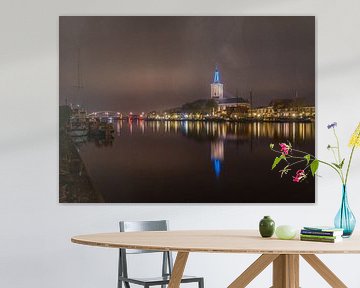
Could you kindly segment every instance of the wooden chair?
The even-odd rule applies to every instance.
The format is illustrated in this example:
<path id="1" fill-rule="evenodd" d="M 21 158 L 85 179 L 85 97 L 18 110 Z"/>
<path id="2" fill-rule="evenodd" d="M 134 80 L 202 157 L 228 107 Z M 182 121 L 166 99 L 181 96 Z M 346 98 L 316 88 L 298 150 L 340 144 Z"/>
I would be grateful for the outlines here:
<path id="1" fill-rule="evenodd" d="M 148 288 L 151 286 L 160 286 L 164 288 L 168 285 L 172 271 L 173 265 L 173 260 L 171 252 L 167 251 L 166 252 L 145 250 L 125 249 L 119 249 L 118 283 L 118 288 L 122 288 L 122 284 L 124 283 L 125 288 L 130 288 L 130 284 L 136 284 Z M 144 278 L 136 278 L 128 276 L 127 261 L 127 254 L 141 254 L 144 253 L 163 253 L 162 270 L 162 274 L 160 277 Z M 168 231 L 168 220 L 161 220 L 159 221 L 120 221 L 120 232 L 149 231 Z M 202 277 L 186 276 L 184 275 L 180 283 L 198 283 L 198 288 L 204 288 L 204 280 Z"/>

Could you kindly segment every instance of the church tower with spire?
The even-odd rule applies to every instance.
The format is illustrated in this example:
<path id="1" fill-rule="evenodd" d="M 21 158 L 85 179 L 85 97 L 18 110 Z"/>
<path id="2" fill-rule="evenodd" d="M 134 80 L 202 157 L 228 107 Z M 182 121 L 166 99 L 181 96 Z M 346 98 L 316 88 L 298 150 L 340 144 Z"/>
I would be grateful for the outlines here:
<path id="1" fill-rule="evenodd" d="M 217 66 L 216 66 L 214 74 L 214 79 L 212 84 L 211 82 L 211 99 L 213 99 L 216 101 L 223 99 L 223 85 L 220 81 L 220 73 Z"/>

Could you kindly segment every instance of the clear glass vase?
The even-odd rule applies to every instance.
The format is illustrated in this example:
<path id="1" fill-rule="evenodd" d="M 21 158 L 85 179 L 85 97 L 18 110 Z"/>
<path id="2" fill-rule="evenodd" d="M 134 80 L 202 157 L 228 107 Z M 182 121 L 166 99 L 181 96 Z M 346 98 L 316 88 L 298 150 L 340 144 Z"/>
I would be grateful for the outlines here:
<path id="1" fill-rule="evenodd" d="M 342 192 L 342 197 L 341 206 L 335 218 L 334 223 L 335 227 L 344 229 L 343 233 L 343 237 L 350 237 L 352 234 L 354 230 L 356 224 L 356 220 L 354 215 L 351 210 L 348 203 L 347 190 L 347 189 L 346 185 L 343 185 Z"/>

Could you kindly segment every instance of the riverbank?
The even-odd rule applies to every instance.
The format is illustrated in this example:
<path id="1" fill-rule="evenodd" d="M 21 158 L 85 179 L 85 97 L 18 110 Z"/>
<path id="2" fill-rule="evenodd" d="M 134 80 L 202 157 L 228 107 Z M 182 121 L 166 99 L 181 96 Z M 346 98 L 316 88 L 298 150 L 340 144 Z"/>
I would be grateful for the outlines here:
<path id="1" fill-rule="evenodd" d="M 104 202 L 101 194 L 97 193 L 92 184 L 89 176 L 88 175 L 84 164 L 77 149 L 70 136 L 67 135 L 65 129 L 66 118 L 70 115 L 67 107 L 63 106 L 60 109 L 60 117 L 59 150 L 59 203 L 100 203 Z"/>
<path id="2" fill-rule="evenodd" d="M 87 173 L 86 169 L 80 156 L 75 146 L 70 137 L 65 134 L 67 133 L 60 133 L 59 178 L 59 203 L 98 203 L 104 202 L 100 194 L 97 193 L 94 188 Z"/>

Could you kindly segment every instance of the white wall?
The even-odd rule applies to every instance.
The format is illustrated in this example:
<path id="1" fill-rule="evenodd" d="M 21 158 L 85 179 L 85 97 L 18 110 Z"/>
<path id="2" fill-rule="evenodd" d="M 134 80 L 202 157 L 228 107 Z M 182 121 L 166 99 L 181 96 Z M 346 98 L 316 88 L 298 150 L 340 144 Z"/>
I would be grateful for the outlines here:
<path id="1" fill-rule="evenodd" d="M 78 246 L 70 243 L 70 237 L 75 234 L 117 230 L 117 220 L 122 219 L 153 219 L 166 218 L 171 221 L 173 229 L 194 229 L 257 228 L 258 220 L 264 215 L 271 214 L 278 223 L 289 223 L 299 227 L 305 223 L 331 224 L 340 202 L 340 183 L 331 171 L 322 168 L 317 183 L 317 204 L 313 205 L 58 205 L 58 20 L 58 15 L 317 15 L 317 147 L 319 156 L 325 158 L 329 156 L 325 148 L 332 138 L 325 126 L 328 122 L 337 121 L 344 147 L 352 131 L 359 120 L 360 94 L 360 53 L 359 18 L 360 2 L 356 0 L 295 0 L 246 0 L 183 0 L 179 1 L 159 0 L 104 0 L 100 1 L 80 0 L 6 0 L 1 0 L 0 20 L 0 172 L 0 287 L 32 288 L 47 287 L 61 288 L 68 287 L 116 287 L 116 250 Z M 206 276 L 206 287 L 213 288 L 225 287 L 257 256 L 192 254 L 186 272 Z M 360 257 L 355 255 L 321 256 L 350 287 L 360 287 L 360 279 L 357 274 Z M 358 151 L 349 185 L 350 199 L 355 215 L 360 219 L 360 151 Z M 301 287 L 328 287 L 304 262 L 301 262 Z M 268 268 L 250 287 L 269 287 L 271 272 Z M 137 262 L 137 268 L 146 270 L 145 263 Z"/>

